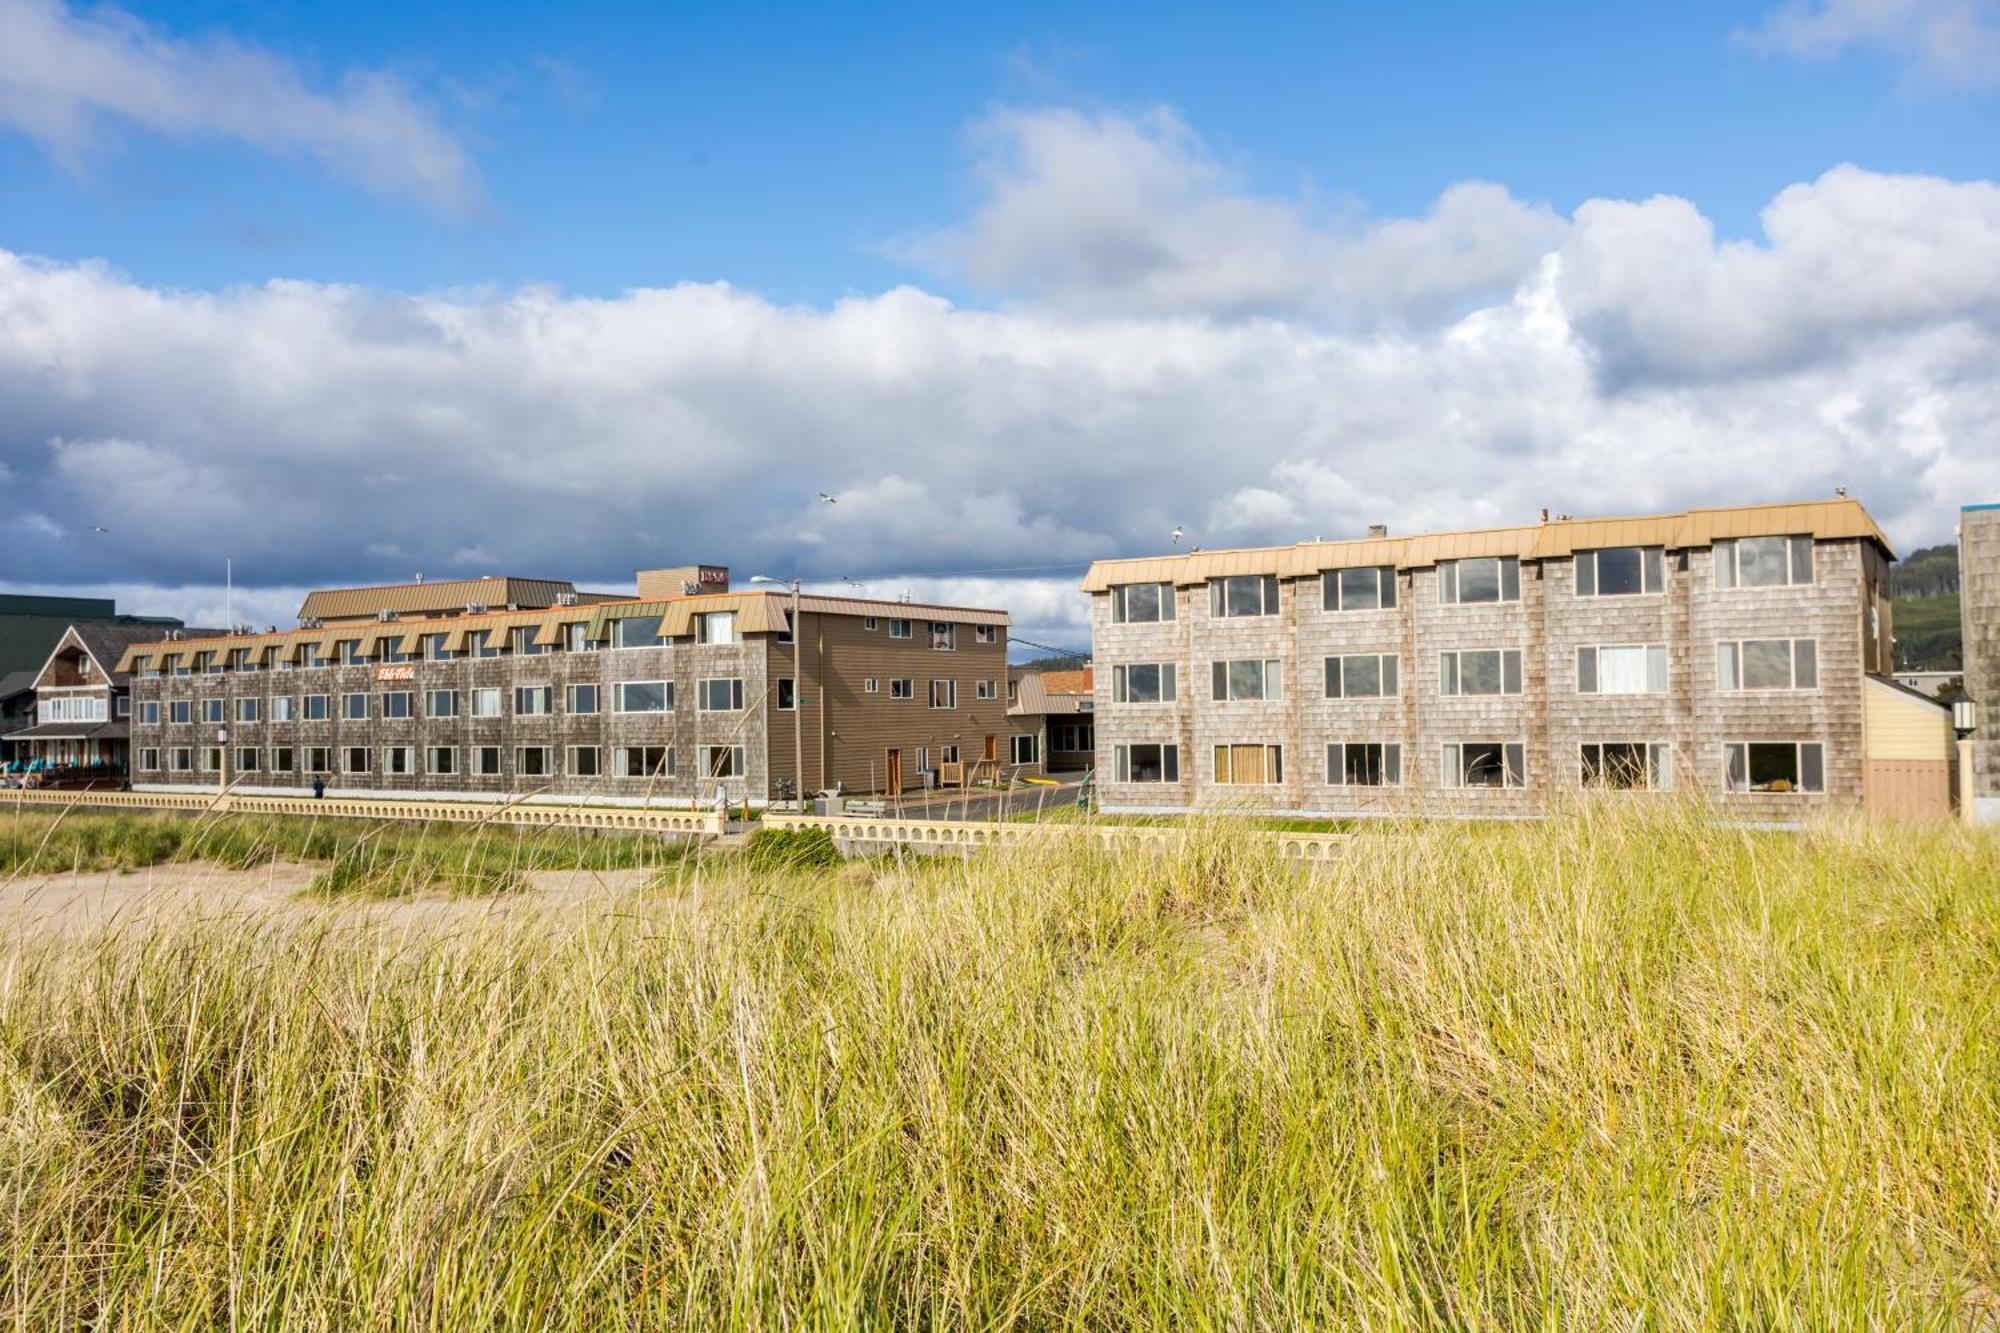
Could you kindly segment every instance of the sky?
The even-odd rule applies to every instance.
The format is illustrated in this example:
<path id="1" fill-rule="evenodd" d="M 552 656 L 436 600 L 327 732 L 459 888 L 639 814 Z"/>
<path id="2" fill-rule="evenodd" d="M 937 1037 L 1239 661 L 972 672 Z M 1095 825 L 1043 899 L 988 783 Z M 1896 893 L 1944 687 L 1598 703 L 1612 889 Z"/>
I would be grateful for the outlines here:
<path id="1" fill-rule="evenodd" d="M 104 4 L 0 0 L 0 589 L 115 594 L 129 611 L 288 624 L 306 587 L 504 572 L 629 588 L 635 568 L 707 561 L 838 590 L 1009 606 L 1018 637 L 1067 648 L 1088 644 L 1078 577 L 1091 558 L 1218 546 L 1458 526 L 1854 493 L 1905 550 L 1951 537 L 1957 506 L 2000 494 L 2000 0 L 1811 0 L 1743 5 L 1016 6 Z"/>

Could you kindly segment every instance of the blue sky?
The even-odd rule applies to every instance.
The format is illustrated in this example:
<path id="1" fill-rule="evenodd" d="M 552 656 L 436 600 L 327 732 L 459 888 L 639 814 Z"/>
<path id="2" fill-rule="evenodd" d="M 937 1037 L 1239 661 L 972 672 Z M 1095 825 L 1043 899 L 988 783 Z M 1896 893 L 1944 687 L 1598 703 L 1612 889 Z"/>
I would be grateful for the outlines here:
<path id="1" fill-rule="evenodd" d="M 22 136 L 0 137 L 0 239 L 15 250 L 67 259 L 106 257 L 144 280 L 200 288 L 283 276 L 404 288 L 543 282 L 594 295 L 682 280 L 728 280 L 783 302 L 821 302 L 913 276 L 883 250 L 908 231 L 955 217 L 967 191 L 967 128 L 993 106 L 1174 107 L 1257 192 L 1316 195 L 1328 209 L 1389 215 L 1417 212 L 1453 181 L 1486 178 L 1565 212 L 1586 198 L 1679 194 L 1695 200 L 1726 235 L 1755 235 L 1757 213 L 1781 187 L 1841 163 L 1959 177 L 1989 173 L 2000 128 L 1992 98 L 1908 81 L 1894 58 L 1865 49 L 1828 62 L 1772 58 L 1735 37 L 1763 20 L 1760 8 L 1722 5 L 1163 6 L 1148 12 L 1067 5 L 489 6 L 485 5 L 139 4 L 129 12 L 187 41 L 225 35 L 281 53 L 324 87 L 352 68 L 393 71 L 469 149 L 481 191 L 462 216 L 370 195 L 297 163 L 223 140 L 177 141 L 111 120 L 82 165 L 66 168 Z"/>
<path id="2" fill-rule="evenodd" d="M 1075 642 L 1083 620 L 1073 572 L 1092 557 L 1157 551 L 1177 525 L 1208 545 L 1529 519 L 1537 511 L 1620 512 L 1854 491 L 1906 546 L 1948 537 L 1956 505 L 2000 493 L 2000 0 L 1810 0 L 1742 6 L 874 6 L 67 5 L 63 0 L 0 0 L 0 557 L 0 588 L 110 589 L 138 608 L 216 619 L 221 561 L 235 560 L 241 609 L 282 621 L 307 585 L 465 572 L 548 573 L 616 587 L 642 566 L 708 559 L 837 585 L 1007 603 L 1032 634 Z"/>

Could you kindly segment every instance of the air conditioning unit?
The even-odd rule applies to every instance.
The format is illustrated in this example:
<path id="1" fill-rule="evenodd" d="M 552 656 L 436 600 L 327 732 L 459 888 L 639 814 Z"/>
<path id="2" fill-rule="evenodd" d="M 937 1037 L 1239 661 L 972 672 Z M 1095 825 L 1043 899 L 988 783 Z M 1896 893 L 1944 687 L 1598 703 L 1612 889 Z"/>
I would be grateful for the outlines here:
<path id="1" fill-rule="evenodd" d="M 398 619 L 398 614 L 395 610 L 386 608 L 378 611 L 377 616 L 378 622 L 390 622 Z"/>
<path id="2" fill-rule="evenodd" d="M 557 593 L 555 600 L 556 605 L 563 606 L 575 606 L 578 601 L 577 594 L 571 590 Z"/>
<path id="3" fill-rule="evenodd" d="M 468 604 L 465 608 L 465 613 L 471 615 L 477 615 L 486 614 L 489 607 L 485 604 Z"/>

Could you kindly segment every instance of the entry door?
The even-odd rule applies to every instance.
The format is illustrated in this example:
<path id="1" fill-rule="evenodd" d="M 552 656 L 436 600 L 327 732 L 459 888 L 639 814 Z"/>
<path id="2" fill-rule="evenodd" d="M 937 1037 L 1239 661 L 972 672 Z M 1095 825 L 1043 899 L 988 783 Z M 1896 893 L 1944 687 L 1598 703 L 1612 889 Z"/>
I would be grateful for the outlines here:
<path id="1" fill-rule="evenodd" d="M 902 753 L 900 749 L 891 748 L 887 750 L 887 778 L 886 791 L 892 794 L 899 794 L 903 788 Z"/>
<path id="2" fill-rule="evenodd" d="M 997 736 L 987 735 L 984 739 L 984 760 L 990 763 L 998 761 Z"/>

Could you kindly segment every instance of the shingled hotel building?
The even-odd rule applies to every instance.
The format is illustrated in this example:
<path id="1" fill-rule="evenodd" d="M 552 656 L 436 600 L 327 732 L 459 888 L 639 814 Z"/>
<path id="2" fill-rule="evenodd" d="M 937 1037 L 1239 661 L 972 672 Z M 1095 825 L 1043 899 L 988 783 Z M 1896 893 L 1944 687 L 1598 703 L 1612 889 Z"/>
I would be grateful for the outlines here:
<path id="1" fill-rule="evenodd" d="M 1913 813 L 1944 813 L 1952 804 L 1948 712 L 1890 680 L 1889 541 L 1857 502 L 1840 500 L 1393 537 L 1378 529 L 1366 539 L 1098 562 L 1083 584 L 1092 597 L 1097 763 L 1105 809 L 1170 810 L 1201 806 L 1347 816 L 1413 807 L 1492 816 L 1532 814 L 1555 792 L 1585 787 L 1701 789 L 1744 817 L 1789 819 L 1829 803 L 1868 800 Z"/>
<path id="2" fill-rule="evenodd" d="M 117 668 L 132 673 L 131 768 L 135 788 L 231 785 L 234 791 L 295 793 L 320 773 L 339 795 L 419 793 L 437 797 L 708 801 L 719 784 L 732 799 L 771 800 L 793 777 L 795 707 L 801 724 L 807 791 L 886 792 L 921 786 L 946 762 L 1034 765 L 1033 739 L 1016 740 L 1005 697 L 1008 616 L 1002 611 L 806 595 L 794 627 L 789 593 L 731 591 L 723 567 L 640 571 L 636 596 L 584 593 L 563 581 L 493 578 L 326 590 L 308 596 L 295 631 L 163 639 L 129 646 Z M 793 683 L 794 632 L 801 633 L 802 685 Z"/>

